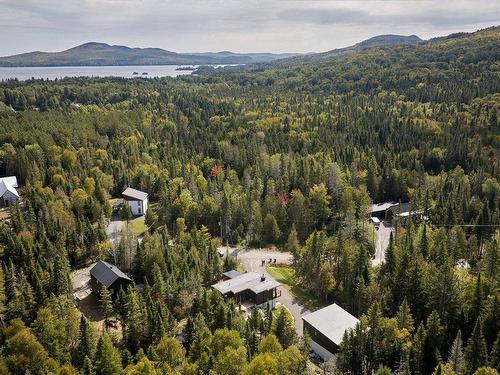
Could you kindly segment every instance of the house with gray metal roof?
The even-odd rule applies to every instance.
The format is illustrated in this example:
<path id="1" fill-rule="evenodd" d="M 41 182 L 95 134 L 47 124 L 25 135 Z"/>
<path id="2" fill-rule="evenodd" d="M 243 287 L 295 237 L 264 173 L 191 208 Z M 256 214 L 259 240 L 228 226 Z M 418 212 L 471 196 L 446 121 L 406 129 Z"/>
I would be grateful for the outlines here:
<path id="1" fill-rule="evenodd" d="M 411 205 L 409 202 L 400 203 L 392 201 L 393 202 L 386 202 L 374 204 L 371 207 L 371 216 L 379 219 L 380 220 L 390 219 L 394 217 L 402 217 L 409 216 Z"/>
<path id="2" fill-rule="evenodd" d="M 94 293 L 100 294 L 103 287 L 109 290 L 114 293 L 118 291 L 121 288 L 125 289 L 129 285 L 132 283 L 132 280 L 116 266 L 104 261 L 99 261 L 90 271 L 90 284 Z"/>
<path id="3" fill-rule="evenodd" d="M 138 216 L 145 215 L 148 208 L 148 193 L 128 187 L 122 194 L 123 198 L 130 208 L 133 215 Z"/>
<path id="4" fill-rule="evenodd" d="M 16 176 L 10 176 L 6 177 L 0 177 L 0 195 L 1 205 L 10 205 L 16 203 L 20 196 L 16 189 L 18 185 Z"/>
<path id="5" fill-rule="evenodd" d="M 280 294 L 277 289 L 281 284 L 271 277 L 267 275 L 254 272 L 249 272 L 241 274 L 235 270 L 225 273 L 225 280 L 211 286 L 213 289 L 219 291 L 225 298 L 233 298 L 240 303 L 249 301 L 258 306 L 262 306 L 269 305 L 274 308 L 275 304 L 275 300 Z"/>
<path id="6" fill-rule="evenodd" d="M 311 349 L 325 360 L 329 359 L 337 352 L 346 331 L 354 329 L 359 322 L 359 320 L 348 312 L 336 304 L 332 304 L 302 317 L 304 329 L 308 333 L 311 338 Z"/>

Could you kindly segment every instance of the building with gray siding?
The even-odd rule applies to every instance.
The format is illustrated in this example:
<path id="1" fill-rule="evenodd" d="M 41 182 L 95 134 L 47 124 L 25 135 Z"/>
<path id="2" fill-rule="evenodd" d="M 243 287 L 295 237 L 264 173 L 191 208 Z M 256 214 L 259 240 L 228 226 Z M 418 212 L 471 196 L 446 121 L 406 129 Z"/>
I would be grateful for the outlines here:
<path id="1" fill-rule="evenodd" d="M 326 361 L 332 357 L 337 351 L 347 330 L 354 329 L 359 322 L 359 320 L 348 312 L 336 304 L 332 304 L 302 317 L 304 328 L 311 338 L 311 346 L 312 350 Z"/>

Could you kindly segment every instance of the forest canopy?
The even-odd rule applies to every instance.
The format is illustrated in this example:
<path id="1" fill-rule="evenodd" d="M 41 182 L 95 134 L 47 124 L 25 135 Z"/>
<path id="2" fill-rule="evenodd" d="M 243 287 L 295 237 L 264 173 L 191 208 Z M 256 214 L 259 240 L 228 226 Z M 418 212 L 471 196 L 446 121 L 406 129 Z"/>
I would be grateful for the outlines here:
<path id="1" fill-rule="evenodd" d="M 482 375 L 500 371 L 500 169 L 497 162 L 500 145 L 500 28 L 491 28 L 479 32 L 435 40 L 419 45 L 374 48 L 344 56 L 235 68 L 174 79 L 68 78 L 60 80 L 1 81 L 0 86 L 0 176 L 18 176 L 22 201 L 8 209 L 9 220 L 0 221 L 0 304 L 1 332 L 0 373 L 10 374 L 265 374 L 304 374 L 311 370 L 308 338 L 297 336 L 291 316 L 285 309 L 253 311 L 247 320 L 234 300 L 226 300 L 208 287 L 237 265 L 235 259 L 219 259 L 217 245 L 276 246 L 293 254 L 293 272 L 298 284 L 322 304 L 336 302 L 361 320 L 359 326 L 344 337 L 334 371 L 353 374 L 384 373 Z M 119 291 L 118 296 L 101 295 L 104 325 L 97 330 L 74 305 L 70 273 L 101 259 L 113 262 L 142 286 Z M 105 229 L 116 199 L 128 185 L 149 193 L 152 205 L 145 218 L 147 229 L 140 242 L 127 230 L 113 246 Z M 397 223 L 381 265 L 371 265 L 375 250 L 374 229 L 369 222 L 372 202 L 410 202 L 414 215 Z"/>

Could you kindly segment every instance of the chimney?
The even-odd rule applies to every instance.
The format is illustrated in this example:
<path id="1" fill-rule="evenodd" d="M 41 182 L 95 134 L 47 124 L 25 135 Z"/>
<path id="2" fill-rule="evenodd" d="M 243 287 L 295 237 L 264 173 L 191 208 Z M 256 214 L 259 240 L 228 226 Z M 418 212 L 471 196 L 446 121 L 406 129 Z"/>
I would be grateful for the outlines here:
<path id="1" fill-rule="evenodd" d="M 262 274 L 260 280 L 262 282 L 266 280 L 266 278 L 265 274 Z"/>

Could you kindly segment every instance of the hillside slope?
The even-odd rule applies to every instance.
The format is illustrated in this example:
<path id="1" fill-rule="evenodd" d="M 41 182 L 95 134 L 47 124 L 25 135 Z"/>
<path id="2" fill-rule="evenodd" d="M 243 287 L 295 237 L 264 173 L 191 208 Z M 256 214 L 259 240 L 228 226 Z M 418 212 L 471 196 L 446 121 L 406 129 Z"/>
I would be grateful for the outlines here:
<path id="1" fill-rule="evenodd" d="M 482 97 L 490 93 L 500 92 L 500 27 L 492 27 L 472 33 L 462 33 L 434 39 L 414 45 L 380 46 L 345 54 L 315 55 L 287 59 L 265 65 L 257 64 L 240 67 L 228 67 L 212 73 L 210 79 L 217 77 L 243 82 L 247 85 L 280 87 L 286 90 L 309 92 L 322 92 L 326 94 L 369 93 L 392 91 L 422 102 L 433 101 L 441 101 L 468 102 L 476 97 Z"/>
<path id="2" fill-rule="evenodd" d="M 278 62 L 281 65 L 288 65 L 316 61 L 325 60 L 333 57 L 351 54 L 357 52 L 376 47 L 386 46 L 409 45 L 416 45 L 425 42 L 416 35 L 406 36 L 388 34 L 390 35 L 378 35 L 355 44 L 356 45 L 336 49 L 325 52 L 305 55 L 291 57 L 282 61 Z"/>

